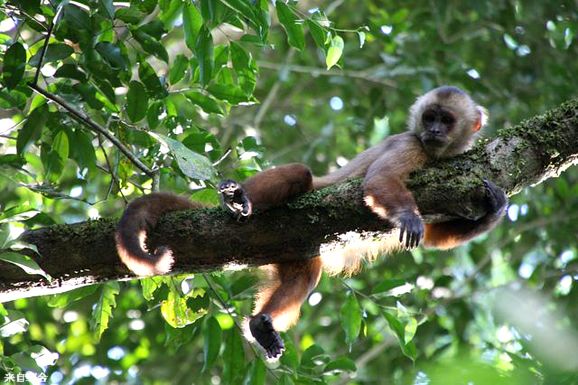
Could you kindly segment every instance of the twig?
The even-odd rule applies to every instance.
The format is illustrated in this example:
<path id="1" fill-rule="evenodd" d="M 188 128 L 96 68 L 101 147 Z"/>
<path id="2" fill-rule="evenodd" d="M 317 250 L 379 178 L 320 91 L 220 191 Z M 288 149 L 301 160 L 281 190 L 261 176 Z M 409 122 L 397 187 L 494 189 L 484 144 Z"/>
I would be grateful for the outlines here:
<path id="1" fill-rule="evenodd" d="M 50 24 L 48 28 L 47 33 L 40 55 L 39 60 L 34 78 L 32 83 L 37 86 L 39 78 L 41 72 L 42 64 L 44 60 L 52 33 L 53 30 L 58 18 L 59 18 L 62 10 L 63 9 L 62 4 L 66 4 L 64 2 L 59 5 L 55 15 Z"/>
<path id="2" fill-rule="evenodd" d="M 334 76 L 359 79 L 389 87 L 397 88 L 396 83 L 390 80 L 377 78 L 369 76 L 366 72 L 362 71 L 342 70 L 326 70 L 325 68 L 297 65 L 291 65 L 281 64 L 264 61 L 258 61 L 257 64 L 262 68 L 277 70 L 286 69 L 293 72 L 310 74 L 312 76 Z"/>
<path id="3" fill-rule="evenodd" d="M 152 178 L 156 175 L 156 172 L 148 167 L 143 163 L 121 142 L 106 129 L 95 122 L 82 112 L 75 109 L 64 100 L 58 96 L 51 93 L 35 84 L 29 83 L 28 86 L 48 99 L 54 102 L 69 112 L 74 119 L 86 126 L 92 131 L 98 134 L 102 134 L 106 138 L 114 145 L 133 163 L 144 173 L 148 176 Z"/>

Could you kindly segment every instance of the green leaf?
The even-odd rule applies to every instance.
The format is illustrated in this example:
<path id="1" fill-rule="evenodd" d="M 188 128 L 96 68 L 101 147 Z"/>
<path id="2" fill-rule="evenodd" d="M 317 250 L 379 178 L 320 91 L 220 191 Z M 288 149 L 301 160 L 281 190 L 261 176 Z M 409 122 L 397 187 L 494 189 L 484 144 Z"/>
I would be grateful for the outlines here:
<path id="1" fill-rule="evenodd" d="M 39 139 L 43 129 L 48 119 L 48 109 L 46 105 L 43 105 L 35 110 L 31 113 L 21 129 L 19 130 L 17 140 L 16 146 L 18 154 L 24 154 L 26 151 L 29 145 Z"/>
<path id="2" fill-rule="evenodd" d="M 185 72 L 189 65 L 189 59 L 185 55 L 179 54 L 175 59 L 170 68 L 169 75 L 169 80 L 170 84 L 175 84 L 179 81 L 184 77 Z"/>
<path id="3" fill-rule="evenodd" d="M 354 373 L 357 369 L 356 365 L 350 358 L 343 357 L 333 361 L 329 362 L 324 369 L 324 373 L 327 374 L 334 375 L 346 372 Z"/>
<path id="4" fill-rule="evenodd" d="M 344 43 L 343 39 L 339 36 L 334 36 L 331 40 L 330 46 L 327 52 L 326 63 L 328 70 L 338 63 L 343 53 Z"/>
<path id="5" fill-rule="evenodd" d="M 233 328 L 228 331 L 228 337 L 226 341 L 225 348 L 223 355 L 223 384 L 238 384 L 242 381 L 245 365 L 245 356 L 243 348 L 243 343 L 238 331 Z"/>
<path id="6" fill-rule="evenodd" d="M 213 52 L 213 42 L 210 30 L 203 26 L 199 31 L 195 45 L 194 52 L 198 61 L 200 74 L 200 82 L 204 87 L 208 84 L 212 77 L 214 61 Z"/>
<path id="7" fill-rule="evenodd" d="M 149 132 L 150 135 L 163 144 L 167 146 L 177 161 L 178 166 L 184 174 L 191 178 L 201 180 L 210 180 L 216 176 L 216 171 L 212 164 L 208 158 L 192 151 L 178 141 L 157 133 Z"/>
<path id="8" fill-rule="evenodd" d="M 164 104 L 160 101 L 152 101 L 154 102 L 150 103 L 149 108 L 147 112 L 147 122 L 149 126 L 150 129 L 154 129 L 159 126 L 160 120 L 159 122 L 159 117 L 162 113 L 164 109 Z"/>
<path id="9" fill-rule="evenodd" d="M 76 64 L 64 64 L 58 68 L 55 73 L 53 77 L 62 78 L 68 78 L 76 80 L 80 82 L 86 82 L 86 74 L 82 71 L 79 68 Z"/>
<path id="10" fill-rule="evenodd" d="M 266 13 L 264 12 L 257 6 L 252 3 L 245 0 L 220 0 L 220 2 L 224 4 L 228 7 L 242 14 L 247 20 L 257 33 L 263 42 L 265 41 L 267 36 L 269 23 L 266 17 Z"/>
<path id="11" fill-rule="evenodd" d="M 112 43 L 106 42 L 98 42 L 95 47 L 96 50 L 102 57 L 113 69 L 120 70 L 126 70 L 127 65 L 125 60 L 122 54 L 120 47 Z"/>
<path id="12" fill-rule="evenodd" d="M 69 158 L 69 141 L 68 136 L 64 130 L 60 130 L 55 136 L 52 142 L 52 149 L 63 161 Z"/>
<path id="13" fill-rule="evenodd" d="M 216 360 L 219 355 L 221 344 L 222 331 L 218 322 L 214 317 L 209 317 L 205 319 L 203 335 L 204 335 L 204 363 L 202 371 L 204 372 L 209 369 L 213 366 Z"/>
<path id="14" fill-rule="evenodd" d="M 394 332 L 398 340 L 400 346 L 404 355 L 413 360 L 417 357 L 417 351 L 415 345 L 412 340 L 415 333 L 414 327 L 417 328 L 417 323 L 414 325 L 410 325 L 408 329 L 410 335 L 407 339 L 408 342 L 406 344 L 406 326 L 396 317 L 392 314 L 388 312 L 383 312 L 383 314 L 393 332 Z"/>
<path id="15" fill-rule="evenodd" d="M 154 300 L 154 294 L 157 289 L 161 287 L 164 281 L 164 277 L 147 277 L 149 278 L 144 278 L 139 281 L 141 285 L 143 297 L 148 301 Z"/>
<path id="16" fill-rule="evenodd" d="M 262 359 L 256 359 L 252 361 L 251 366 L 247 372 L 244 380 L 242 385 L 265 385 L 267 376 L 267 367 Z M 284 358 L 286 351 L 283 356 Z"/>
<path id="17" fill-rule="evenodd" d="M 91 170 L 93 170 L 96 166 L 96 158 L 95 149 L 92 143 L 91 137 L 80 129 L 76 129 L 71 138 L 70 158 L 76 162 L 81 169 L 85 168 Z"/>
<path id="18" fill-rule="evenodd" d="M 365 44 L 366 36 L 365 32 L 361 31 L 357 31 L 358 36 L 359 40 L 360 46 L 359 48 L 363 48 L 364 44 Z"/>
<path id="19" fill-rule="evenodd" d="M 307 348 L 303 353 L 301 357 L 301 366 L 308 368 L 313 368 L 329 361 L 330 359 L 323 349 L 319 346 L 314 344 Z"/>
<path id="20" fill-rule="evenodd" d="M 133 36 L 140 44 L 144 51 L 159 58 L 168 64 L 168 54 L 163 44 L 140 28 L 131 31 Z"/>
<path id="21" fill-rule="evenodd" d="M 223 100 L 235 105 L 240 103 L 253 102 L 254 100 L 253 96 L 249 96 L 241 89 L 233 85 L 217 84 L 211 84 L 207 89 L 210 93 L 218 99 Z"/>
<path id="22" fill-rule="evenodd" d="M 203 24 L 203 19 L 201 14 L 194 4 L 191 2 L 186 2 L 183 6 L 183 29 L 185 37 L 185 42 L 187 46 L 191 51 L 195 50 L 196 43 L 199 32 Z"/>
<path id="23" fill-rule="evenodd" d="M 128 8 L 118 8 L 115 13 L 115 18 L 116 18 L 128 24 L 138 25 L 144 19 L 146 15 L 142 12 L 135 8 L 130 7 Z"/>
<path id="24" fill-rule="evenodd" d="M 43 270 L 40 267 L 33 259 L 26 255 L 21 254 L 13 251 L 7 251 L 0 253 L 0 260 L 13 264 L 19 267 L 23 270 L 30 275 L 40 275 L 50 282 L 53 279 Z"/>
<path id="25" fill-rule="evenodd" d="M 193 91 L 189 91 L 184 94 L 188 100 L 197 105 L 201 107 L 205 112 L 209 113 L 213 113 L 223 115 L 224 112 L 215 99 L 212 98 L 199 92 Z"/>
<path id="26" fill-rule="evenodd" d="M 99 285 L 91 285 L 89 286 L 82 287 L 67 292 L 50 296 L 47 303 L 51 307 L 60 308 L 64 308 L 68 306 L 72 303 L 79 300 L 84 298 L 94 293 L 99 287 Z"/>
<path id="27" fill-rule="evenodd" d="M 166 97 L 168 93 L 161 82 L 156 73 L 150 64 L 146 60 L 141 58 L 139 62 L 139 67 L 138 71 L 140 80 L 145 86 L 148 92 L 149 97 L 160 99 Z"/>
<path id="28" fill-rule="evenodd" d="M 360 333 L 362 320 L 362 314 L 360 306 L 354 293 L 350 292 L 346 300 L 342 306 L 340 311 L 342 328 L 344 329 L 346 338 L 346 342 L 350 345 L 353 343 Z"/>
<path id="29" fill-rule="evenodd" d="M 112 20 L 114 18 L 115 10 L 113 3 L 113 0 L 99 0 L 98 3 L 98 8 L 101 14 Z"/>
<path id="30" fill-rule="evenodd" d="M 42 62 L 42 65 L 52 62 L 64 59 L 68 57 L 74 53 L 74 49 L 68 45 L 61 43 L 55 44 L 49 44 L 45 55 Z M 39 49 L 34 56 L 31 57 L 29 61 L 29 65 L 34 67 L 38 66 L 42 50 L 43 49 Z"/>
<path id="31" fill-rule="evenodd" d="M 14 89 L 19 84 L 23 77 L 26 64 L 26 52 L 22 44 L 18 42 L 16 42 L 9 47 L 5 52 L 2 71 L 3 84 L 9 89 Z"/>
<path id="32" fill-rule="evenodd" d="M 305 44 L 305 40 L 302 22 L 295 14 L 291 7 L 281 1 L 277 1 L 275 5 L 278 17 L 281 24 L 285 30 L 287 35 L 288 43 L 292 46 L 300 50 L 304 48 Z"/>
<path id="33" fill-rule="evenodd" d="M 404 279 L 386 279 L 382 281 L 372 289 L 372 294 L 383 293 L 381 292 L 386 292 L 394 288 L 405 285 L 408 282 Z"/>
<path id="34" fill-rule="evenodd" d="M 108 327 L 110 318 L 112 317 L 112 309 L 116 307 L 116 297 L 120 291 L 119 282 L 113 281 L 101 285 L 101 295 L 93 311 L 90 323 L 92 331 L 96 332 L 97 337 L 99 340 L 103 333 Z"/>
<path id="35" fill-rule="evenodd" d="M 190 310 L 187 306 L 187 299 L 183 297 L 173 288 L 170 289 L 166 300 L 161 301 L 161 314 L 168 324 L 174 328 L 182 328 L 195 322 L 204 315 L 206 314 L 206 309 L 200 309 L 197 311 Z"/>
<path id="36" fill-rule="evenodd" d="M 412 341 L 415 335 L 417 330 L 418 324 L 417 320 L 414 317 L 410 317 L 407 322 L 404 328 L 404 343 L 407 344 Z"/>
<path id="37" fill-rule="evenodd" d="M 129 83 L 129 89 L 127 93 L 127 113 L 130 119 L 134 124 L 144 118 L 147 112 L 148 106 L 148 97 L 145 88 L 143 84 L 134 80 Z"/>
<path id="38" fill-rule="evenodd" d="M 329 30 L 320 25 L 317 21 L 308 18 L 307 23 L 310 32 L 317 47 L 321 49 L 325 52 L 327 51 L 326 46 L 327 39 L 330 34 Z"/>

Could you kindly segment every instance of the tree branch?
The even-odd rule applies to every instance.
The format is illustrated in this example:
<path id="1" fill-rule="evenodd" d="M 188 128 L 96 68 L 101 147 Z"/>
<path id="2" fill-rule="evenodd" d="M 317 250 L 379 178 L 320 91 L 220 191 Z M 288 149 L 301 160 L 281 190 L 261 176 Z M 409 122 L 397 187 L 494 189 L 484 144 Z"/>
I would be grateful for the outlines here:
<path id="1" fill-rule="evenodd" d="M 158 226 L 150 233 L 149 246 L 167 245 L 173 249 L 176 259 L 175 272 L 194 272 L 222 269 L 228 264 L 259 265 L 277 262 L 310 258 L 318 254 L 320 245 L 336 238 L 337 234 L 354 231 L 371 236 L 377 232 L 389 231 L 391 225 L 372 214 L 363 203 L 359 179 L 311 193 L 297 199 L 286 206 L 255 215 L 248 223 L 237 223 L 219 208 L 213 208 L 173 213 L 162 218 Z M 484 214 L 484 191 L 481 180 L 485 178 L 492 180 L 510 194 L 554 176 L 578 161 L 578 100 L 566 103 L 541 116 L 526 121 L 515 127 L 500 131 L 498 138 L 480 143 L 469 153 L 449 160 L 437 162 L 411 175 L 408 184 L 426 221 L 433 222 L 459 216 L 477 218 Z M 131 275 L 117 257 L 113 237 L 116 219 L 102 219 L 71 225 L 58 225 L 26 232 L 21 239 L 37 246 L 41 256 L 34 257 L 41 267 L 56 279 L 50 284 L 40 277 L 28 275 L 15 266 L 0 262 L 0 299 L 4 300 L 68 290 L 84 285 L 116 279 L 131 279 Z"/>
<path id="2" fill-rule="evenodd" d="M 84 113 L 75 109 L 64 100 L 58 96 L 53 94 L 33 83 L 29 83 L 28 86 L 32 89 L 66 110 L 75 120 L 84 125 L 97 134 L 101 134 L 105 137 L 115 146 L 138 168 L 149 177 L 154 177 L 155 172 L 148 167 L 143 163 L 121 142 L 105 128 L 101 126 L 92 120 Z"/>

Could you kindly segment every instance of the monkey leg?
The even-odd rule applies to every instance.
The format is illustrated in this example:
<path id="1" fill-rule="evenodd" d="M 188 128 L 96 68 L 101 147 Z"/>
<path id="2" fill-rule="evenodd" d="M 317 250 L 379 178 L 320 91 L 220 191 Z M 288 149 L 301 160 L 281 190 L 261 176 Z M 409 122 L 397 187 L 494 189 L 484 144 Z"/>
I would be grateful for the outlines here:
<path id="1" fill-rule="evenodd" d="M 292 198 L 312 190 L 312 176 L 311 172 L 307 166 L 297 163 L 293 163 L 266 170 L 258 173 L 241 184 L 231 180 L 222 181 L 219 185 L 219 191 L 221 198 L 223 207 L 232 213 L 237 219 L 242 219 L 252 214 L 252 209 L 263 210 L 283 204 Z"/>
<path id="2" fill-rule="evenodd" d="M 274 359 L 279 357 L 284 350 L 284 344 L 278 332 L 285 331 L 297 322 L 301 306 L 309 294 L 316 286 L 320 277 L 322 264 L 319 256 L 306 261 L 289 262 L 266 266 L 265 268 L 269 274 L 269 281 L 261 287 L 256 297 L 255 310 L 249 322 L 249 328 L 252 336 L 263 349 L 267 358 Z"/>

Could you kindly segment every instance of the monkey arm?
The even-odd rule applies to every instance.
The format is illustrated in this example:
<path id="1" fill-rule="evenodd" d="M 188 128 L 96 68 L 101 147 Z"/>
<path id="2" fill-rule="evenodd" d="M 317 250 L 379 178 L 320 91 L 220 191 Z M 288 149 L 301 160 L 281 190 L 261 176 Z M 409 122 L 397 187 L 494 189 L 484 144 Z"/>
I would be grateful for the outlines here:
<path id="1" fill-rule="evenodd" d="M 400 242 L 405 244 L 407 248 L 417 247 L 424 233 L 424 227 L 414 197 L 405 185 L 405 180 L 411 172 L 422 167 L 427 158 L 425 153 L 419 141 L 415 135 L 409 133 L 394 136 L 389 139 L 384 147 L 384 153 L 369 167 L 364 180 L 364 198 L 366 203 L 374 213 L 385 219 L 391 220 L 400 227 Z"/>
<path id="2" fill-rule="evenodd" d="M 481 234 L 490 230 L 498 224 L 504 215 L 507 207 L 507 198 L 504 192 L 490 181 L 484 180 L 484 185 L 486 192 L 486 201 L 487 211 L 486 215 L 477 220 L 470 220 L 462 218 L 440 223 L 430 224 L 425 224 L 425 229 L 424 246 L 442 249 L 447 249 L 455 247 L 472 239 Z"/>

